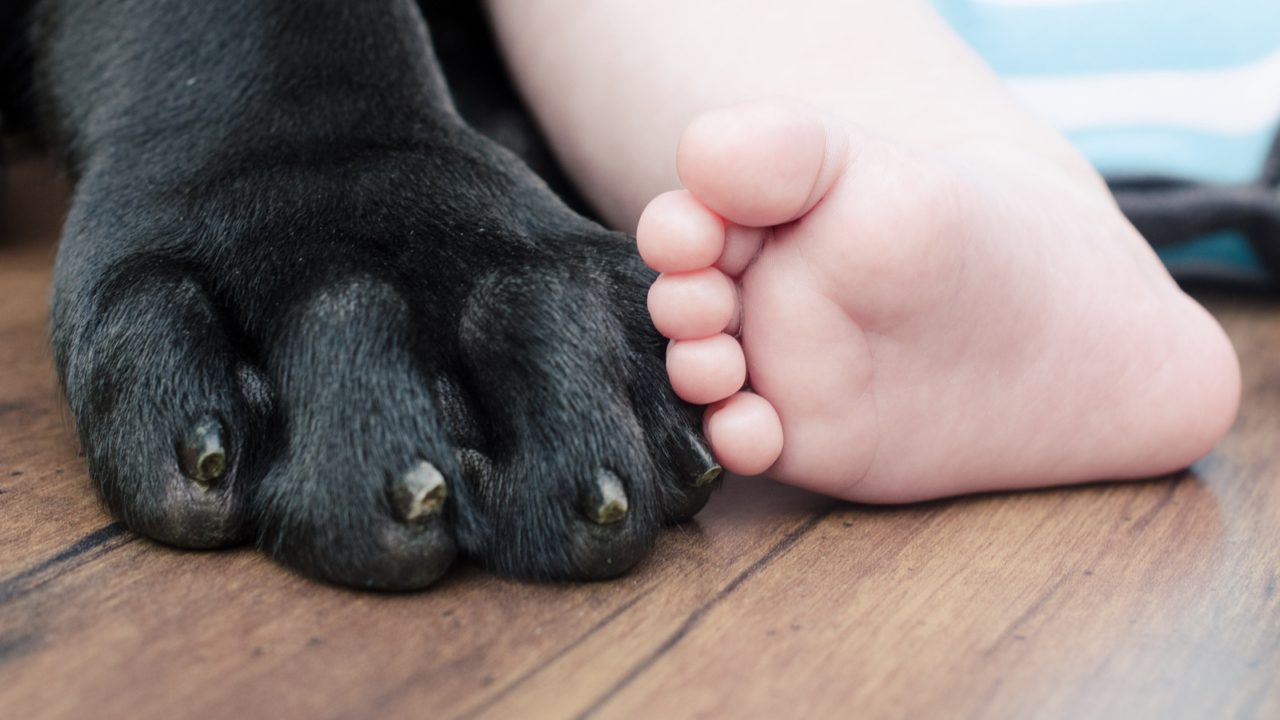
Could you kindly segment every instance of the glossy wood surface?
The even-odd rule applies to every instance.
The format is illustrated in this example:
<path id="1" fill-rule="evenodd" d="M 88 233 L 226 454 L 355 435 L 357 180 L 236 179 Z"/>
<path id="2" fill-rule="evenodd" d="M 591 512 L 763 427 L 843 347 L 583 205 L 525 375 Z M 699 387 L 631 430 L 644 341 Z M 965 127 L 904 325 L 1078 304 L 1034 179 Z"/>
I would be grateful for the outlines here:
<path id="1" fill-rule="evenodd" d="M 134 536 L 106 515 L 92 493 L 55 382 L 45 336 L 49 281 L 64 192 L 46 164 L 28 158 L 11 167 L 0 222 L 0 718 L 682 717 L 1280 718 L 1280 306 L 1264 298 L 1206 297 L 1241 351 L 1246 386 L 1241 418 L 1221 448 L 1184 475 L 1147 482 L 965 498 L 902 508 L 855 507 L 755 480 L 731 481 L 693 525 L 666 531 L 651 558 L 623 579 L 604 583 L 543 585 L 505 581 L 463 564 L 430 592 L 400 596 L 365 594 L 317 584 L 283 571 L 252 549 L 183 553 Z"/>

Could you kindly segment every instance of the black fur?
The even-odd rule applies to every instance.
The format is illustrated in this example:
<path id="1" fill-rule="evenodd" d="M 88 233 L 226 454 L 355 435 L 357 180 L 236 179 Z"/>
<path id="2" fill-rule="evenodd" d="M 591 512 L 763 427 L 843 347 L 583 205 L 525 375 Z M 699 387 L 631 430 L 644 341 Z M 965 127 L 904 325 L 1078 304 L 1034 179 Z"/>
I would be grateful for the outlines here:
<path id="1" fill-rule="evenodd" d="M 420 588 L 439 578 L 459 551 L 506 574 L 547 578 L 609 577 L 630 567 L 650 548 L 660 524 L 692 517 L 711 490 L 692 481 L 714 467 L 695 430 L 697 411 L 672 397 L 664 375 L 662 342 L 648 322 L 643 299 L 652 274 L 638 262 L 630 237 L 608 231 L 570 209 L 523 163 L 464 123 L 451 103 L 419 8 L 410 0 L 38 0 L 23 25 L 32 47 L 31 81 L 9 80 L 10 97 L 34 98 L 41 133 L 64 160 L 76 186 L 54 273 L 53 340 L 56 363 L 88 460 L 90 475 L 113 512 L 134 530 L 182 547 L 215 547 L 253 538 L 277 559 L 312 576 L 365 588 Z M 444 475 L 449 490 L 442 511 L 406 522 L 398 482 L 425 461 Z M 187 453 L 194 432 L 221 436 L 226 468 L 212 483 L 196 483 Z M 586 518 L 601 502 L 601 477 L 623 484 L 629 508 L 621 520 L 603 525 Z"/>

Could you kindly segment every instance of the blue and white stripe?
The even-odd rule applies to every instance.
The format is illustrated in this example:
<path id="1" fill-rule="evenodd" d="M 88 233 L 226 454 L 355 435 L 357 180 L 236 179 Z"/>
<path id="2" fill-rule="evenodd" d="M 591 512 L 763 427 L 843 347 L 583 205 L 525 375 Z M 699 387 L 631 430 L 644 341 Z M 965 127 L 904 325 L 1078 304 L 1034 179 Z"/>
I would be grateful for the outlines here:
<path id="1" fill-rule="evenodd" d="M 1280 126 L 1280 0 L 932 0 L 944 17 L 986 60 L 1027 107 L 1060 129 L 1108 176 L 1159 175 L 1213 183 L 1255 183 Z M 1232 262 L 1246 256 L 1232 251 Z"/>

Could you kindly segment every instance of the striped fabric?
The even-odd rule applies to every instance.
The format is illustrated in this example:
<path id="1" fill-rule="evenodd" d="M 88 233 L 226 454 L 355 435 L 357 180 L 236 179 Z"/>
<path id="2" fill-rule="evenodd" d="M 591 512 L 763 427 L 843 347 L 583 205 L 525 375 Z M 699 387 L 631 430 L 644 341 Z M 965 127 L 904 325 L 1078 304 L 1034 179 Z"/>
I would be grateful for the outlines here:
<path id="1" fill-rule="evenodd" d="M 1159 178 L 1185 189 L 1188 184 L 1204 187 L 1250 186 L 1256 191 L 1280 129 L 1280 0 L 933 0 L 939 11 L 1006 81 L 1014 94 L 1032 110 L 1062 130 L 1114 184 L 1127 178 Z M 1234 277 L 1264 274 L 1255 248 L 1241 231 L 1228 229 L 1160 250 L 1172 270 L 1206 270 Z M 1276 216 L 1280 218 L 1280 193 L 1274 193 Z"/>

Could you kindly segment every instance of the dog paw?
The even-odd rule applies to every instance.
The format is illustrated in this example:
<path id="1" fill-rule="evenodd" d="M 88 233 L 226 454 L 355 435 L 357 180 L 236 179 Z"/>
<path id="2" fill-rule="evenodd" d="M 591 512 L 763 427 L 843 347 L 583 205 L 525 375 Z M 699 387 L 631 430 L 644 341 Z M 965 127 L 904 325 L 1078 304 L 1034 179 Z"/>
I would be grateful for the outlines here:
<path id="1" fill-rule="evenodd" d="M 56 361 L 96 486 L 112 511 L 137 532 L 180 547 L 217 547 L 253 538 L 278 561 L 316 578 L 366 588 L 413 589 L 433 583 L 460 553 L 509 575 L 539 578 L 601 578 L 624 572 L 644 556 L 661 524 L 688 519 L 704 504 L 719 471 L 699 435 L 698 413 L 670 393 L 663 365 L 664 343 L 649 325 L 643 302 L 651 276 L 635 256 L 629 237 L 606 231 L 566 209 L 518 161 L 460 127 L 398 148 L 316 154 L 290 148 L 234 165 L 147 168 L 118 159 L 87 167 L 77 187 L 56 270 L 53 335 Z"/>

